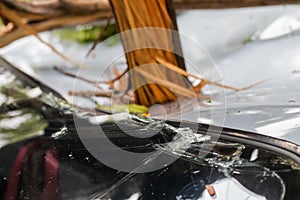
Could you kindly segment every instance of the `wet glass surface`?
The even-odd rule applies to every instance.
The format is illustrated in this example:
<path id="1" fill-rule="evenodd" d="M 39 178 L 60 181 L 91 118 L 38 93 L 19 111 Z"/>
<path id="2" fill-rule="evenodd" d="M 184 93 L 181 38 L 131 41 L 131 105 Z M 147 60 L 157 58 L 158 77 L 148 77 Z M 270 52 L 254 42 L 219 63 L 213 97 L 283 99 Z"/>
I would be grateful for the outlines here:
<path id="1" fill-rule="evenodd" d="M 74 123 L 73 116 L 67 106 L 53 96 L 43 94 L 36 89 L 25 87 L 4 69 L 1 74 L 1 80 L 11 80 L 9 90 L 5 90 L 7 82 L 1 83 L 1 87 L 0 132 L 1 136 L 0 163 L 0 199 L 89 199 L 93 198 L 100 199 L 217 199 L 269 199 L 273 200 L 286 199 L 300 199 L 298 189 L 300 185 L 300 165 L 288 158 L 254 146 L 228 141 L 221 139 L 217 141 L 211 137 L 203 134 L 196 129 L 188 127 L 179 128 L 162 121 L 157 121 L 146 118 L 132 117 L 113 122 L 102 122 L 100 125 L 107 137 L 117 146 L 127 151 L 138 153 L 158 150 L 171 157 L 179 157 L 176 161 L 158 170 L 146 173 L 122 172 L 107 166 L 95 159 L 83 144 L 78 135 Z M 89 122 L 89 115 L 79 120 L 83 120 L 86 126 L 80 128 L 86 132 L 89 140 L 101 140 L 96 135 L 94 127 L 99 126 Z M 139 135 L 152 134 L 157 129 L 160 133 L 148 138 L 133 137 Z M 214 188 L 215 196 L 211 196 L 208 191 L 207 186 Z M 144 164 L 155 161 L 155 159 L 149 158 Z M 133 135 L 126 134 L 129 130 Z"/>
<path id="2" fill-rule="evenodd" d="M 36 139 L 20 143 L 16 143 L 2 148 L 0 152 L 1 160 L 2 191 L 7 191 L 6 185 L 11 181 L 9 174 L 14 170 L 15 160 L 21 149 L 31 144 L 39 143 L 43 145 L 35 146 L 30 152 L 24 156 L 25 161 L 21 170 L 21 178 L 17 185 L 18 197 L 31 199 L 42 195 L 44 186 L 38 189 L 37 185 L 44 185 L 45 178 L 50 171 L 46 172 L 47 164 L 45 156 L 49 150 L 56 157 L 55 161 L 59 167 L 57 173 L 52 180 L 57 183 L 56 193 L 58 198 L 67 199 L 81 198 L 88 199 L 92 198 L 105 199 L 127 199 L 131 197 L 135 199 L 208 199 L 204 185 L 210 184 L 214 185 L 218 199 L 243 199 L 235 194 L 242 195 L 246 198 L 261 199 L 294 199 L 299 195 L 296 188 L 300 185 L 299 165 L 290 160 L 263 150 L 244 145 L 225 142 L 216 145 L 205 158 L 197 159 L 199 152 L 198 144 L 193 144 L 178 160 L 162 169 L 142 174 L 126 173 L 115 170 L 104 165 L 92 156 L 71 132 L 58 139 Z M 148 145 L 141 149 L 140 144 L 129 146 L 124 138 L 118 144 L 132 151 L 149 151 Z M 114 124 L 105 127 L 111 131 L 115 128 Z M 166 149 L 171 154 L 180 154 L 176 151 Z M 149 144 L 155 142 L 158 138 L 150 140 Z M 257 159 L 253 154 L 258 151 Z M 215 185 L 223 182 L 221 186 Z M 236 187 L 228 187 L 234 184 Z"/>

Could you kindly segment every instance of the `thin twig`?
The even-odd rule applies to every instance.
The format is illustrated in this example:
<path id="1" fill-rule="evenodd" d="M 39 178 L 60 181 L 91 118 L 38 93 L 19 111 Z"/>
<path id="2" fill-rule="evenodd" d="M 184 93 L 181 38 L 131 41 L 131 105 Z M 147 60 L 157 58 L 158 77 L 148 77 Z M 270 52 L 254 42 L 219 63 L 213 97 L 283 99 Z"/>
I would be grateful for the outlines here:
<path id="1" fill-rule="evenodd" d="M 103 90 L 103 88 L 99 85 L 100 83 L 96 81 L 93 81 L 83 77 L 78 76 L 74 74 L 68 72 L 60 68 L 56 67 L 53 68 L 53 69 L 58 72 L 64 75 L 74 78 L 78 79 L 83 81 L 94 85 L 99 89 Z"/>
<path id="2" fill-rule="evenodd" d="M 54 67 L 53 69 L 58 72 L 64 75 L 74 78 L 81 80 L 85 82 L 97 85 L 99 82 L 87 79 L 88 78 L 81 77 L 77 75 L 73 74 L 62 69 L 57 67 Z"/>
<path id="3" fill-rule="evenodd" d="M 159 63 L 168 68 L 184 76 L 188 77 L 188 76 L 192 77 L 201 81 L 199 85 L 195 87 L 197 88 L 197 90 L 207 84 L 213 85 L 227 89 L 233 90 L 236 91 L 240 91 L 249 89 L 258 85 L 266 81 L 268 80 L 266 80 L 260 81 L 256 83 L 250 85 L 242 88 L 238 88 L 226 85 L 220 83 L 207 80 L 203 78 L 201 78 L 195 75 L 189 73 L 177 67 L 171 63 L 168 62 L 161 58 L 159 58 L 157 57 L 156 59 Z"/>
<path id="4" fill-rule="evenodd" d="M 107 84 L 109 85 L 113 83 L 118 80 L 128 72 L 128 69 L 126 69 L 123 73 L 111 80 L 107 81 L 96 81 L 90 80 L 86 78 L 73 74 L 62 69 L 57 67 L 54 67 L 53 69 L 60 73 L 70 77 L 79 79 L 85 82 L 97 85 L 100 87 L 99 84 Z"/>
<path id="5" fill-rule="evenodd" d="M 92 91 L 75 91 L 71 90 L 70 92 L 69 90 L 69 95 L 73 96 L 86 97 L 94 97 L 92 96 L 99 97 L 105 97 L 109 98 L 112 97 L 112 92 L 108 92 Z"/>
<path id="6" fill-rule="evenodd" d="M 55 53 L 63 59 L 72 64 L 76 66 L 80 67 L 83 65 L 75 61 L 66 55 L 57 50 L 56 48 L 41 38 L 38 34 L 36 30 L 29 25 L 24 22 L 23 21 L 21 17 L 17 14 L 17 12 L 7 7 L 2 3 L 0 1 L 0 5 L 1 15 L 2 15 L 16 25 L 20 27 L 30 34 L 31 35 L 35 36 L 40 42 L 44 44 L 48 47 Z"/>
<path id="7" fill-rule="evenodd" d="M 100 33 L 98 37 L 94 42 L 92 47 L 91 48 L 88 52 L 86 56 L 87 57 L 89 56 L 96 47 L 101 40 L 102 42 L 104 34 L 110 24 L 111 20 L 113 16 L 112 13 L 107 19 L 105 26 L 103 28 Z"/>
<path id="8" fill-rule="evenodd" d="M 2 26 L 0 24 L 0 36 L 2 36 L 8 33 L 13 30 L 14 26 L 14 24 L 10 22 L 8 23 L 7 24 Z M 0 19 L 1 21 L 1 17 Z"/>
<path id="9" fill-rule="evenodd" d="M 107 82 L 110 83 L 110 82 L 113 83 L 116 81 L 117 81 L 125 75 L 129 70 L 128 67 L 125 71 L 118 76 L 113 79 Z"/>
<path id="10" fill-rule="evenodd" d="M 37 19 L 30 17 L 32 16 L 26 16 L 30 19 L 27 19 L 25 15 L 21 15 L 22 13 L 19 14 L 22 19 L 23 21 L 27 23 L 33 19 L 34 23 L 30 23 L 30 25 L 36 32 L 40 32 L 49 30 L 60 27 L 67 26 L 72 26 L 80 24 L 85 24 L 97 21 L 108 17 L 107 16 L 111 14 L 109 12 L 105 12 L 103 13 L 95 13 L 88 15 L 82 15 L 78 16 L 74 15 L 57 16 L 52 17 L 50 16 L 44 16 L 44 19 Z M 23 37 L 30 35 L 31 34 L 27 32 L 20 27 L 17 27 L 10 32 L 2 36 L 0 42 L 0 47 L 3 47 L 16 40 Z"/>

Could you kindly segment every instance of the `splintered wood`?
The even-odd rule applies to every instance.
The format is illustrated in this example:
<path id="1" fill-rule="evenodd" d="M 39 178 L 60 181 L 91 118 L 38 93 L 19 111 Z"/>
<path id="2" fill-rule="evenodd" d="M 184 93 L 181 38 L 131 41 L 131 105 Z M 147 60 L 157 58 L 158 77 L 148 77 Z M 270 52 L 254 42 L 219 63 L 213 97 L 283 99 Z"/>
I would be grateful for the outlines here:
<path id="1" fill-rule="evenodd" d="M 182 75 L 175 71 L 162 66 L 157 58 L 163 59 L 164 61 L 184 70 L 185 68 L 182 56 L 181 46 L 177 32 L 177 26 L 174 11 L 170 0 L 149 0 L 145 1 L 137 0 L 110 0 L 121 35 L 122 40 L 130 73 L 130 82 L 129 87 L 134 89 L 135 99 L 135 103 L 148 106 L 158 103 L 163 103 L 177 100 L 180 96 L 189 97 L 194 95 L 189 81 Z"/>
<path id="2" fill-rule="evenodd" d="M 211 197 L 215 196 L 216 194 L 214 187 L 211 185 L 207 185 L 209 184 L 205 185 L 205 187 L 207 191 Z"/>

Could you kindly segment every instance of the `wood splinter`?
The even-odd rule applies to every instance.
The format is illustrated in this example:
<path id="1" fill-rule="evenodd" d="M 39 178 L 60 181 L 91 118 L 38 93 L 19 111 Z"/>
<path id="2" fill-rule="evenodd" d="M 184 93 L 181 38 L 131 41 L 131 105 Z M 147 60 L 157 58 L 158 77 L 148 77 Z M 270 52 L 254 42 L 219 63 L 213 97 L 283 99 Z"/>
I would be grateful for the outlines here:
<path id="1" fill-rule="evenodd" d="M 205 187 L 211 197 L 215 196 L 216 194 L 214 187 L 212 185 L 206 184 Z"/>

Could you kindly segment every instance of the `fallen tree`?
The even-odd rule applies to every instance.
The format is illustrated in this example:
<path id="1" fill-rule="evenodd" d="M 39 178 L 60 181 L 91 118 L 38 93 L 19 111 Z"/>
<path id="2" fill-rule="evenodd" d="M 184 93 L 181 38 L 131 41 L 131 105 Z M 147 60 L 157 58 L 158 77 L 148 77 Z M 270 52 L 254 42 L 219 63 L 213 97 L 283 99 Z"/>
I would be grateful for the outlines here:
<path id="1" fill-rule="evenodd" d="M 0 3 L 0 15 L 6 27 L 1 34 L 0 48 L 19 38 L 29 35 L 33 35 L 42 42 L 63 58 L 75 65 L 79 65 L 67 56 L 57 50 L 39 37 L 38 32 L 53 29 L 57 27 L 91 23 L 97 21 L 111 18 L 113 12 L 118 26 L 121 33 L 138 28 L 147 28 L 152 27 L 173 30 L 176 34 L 177 28 L 176 19 L 174 8 L 180 9 L 203 8 L 225 8 L 255 6 L 283 4 L 298 4 L 300 0 L 289 0 L 285 1 L 273 0 L 258 0 L 227 1 L 217 0 L 213 1 L 193 0 L 149 0 L 145 1 L 135 0 L 93 0 L 89 1 L 81 0 L 41 0 L 21 1 L 5 0 Z M 129 76 L 128 90 L 134 88 L 134 102 L 141 105 L 150 106 L 157 103 L 164 103 L 177 100 L 179 95 L 181 97 L 204 97 L 198 94 L 206 84 L 211 84 L 237 91 L 247 88 L 239 89 L 206 80 L 192 75 L 186 72 L 185 69 L 179 36 L 175 34 L 163 32 L 158 33 L 153 31 L 152 35 L 148 32 L 139 33 L 135 32 L 125 36 L 121 35 L 124 49 L 126 53 L 128 68 L 126 71 L 116 78 L 107 82 L 113 89 L 113 84 L 121 78 L 126 72 L 134 69 L 136 73 Z M 132 44 L 139 46 L 154 44 L 159 42 L 168 47 L 168 50 L 149 48 L 144 48 L 131 51 Z M 201 81 L 197 85 L 193 85 L 187 78 L 191 76 Z M 147 70 L 137 67 L 151 63 Z M 141 85 L 143 82 L 148 84 Z M 74 91 L 73 94 L 79 94 Z"/>

